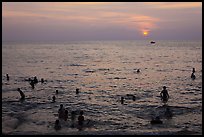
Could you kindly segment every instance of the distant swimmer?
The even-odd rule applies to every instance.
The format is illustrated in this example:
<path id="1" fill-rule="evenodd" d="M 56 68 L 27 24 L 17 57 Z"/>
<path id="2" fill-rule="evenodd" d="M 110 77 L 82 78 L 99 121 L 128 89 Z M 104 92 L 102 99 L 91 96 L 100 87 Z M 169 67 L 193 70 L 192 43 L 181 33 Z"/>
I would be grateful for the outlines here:
<path id="1" fill-rule="evenodd" d="M 81 109 L 80 114 L 78 117 L 78 125 L 82 126 L 84 122 L 84 120 L 83 111 Z"/>
<path id="2" fill-rule="evenodd" d="M 10 75 L 6 74 L 7 81 L 9 81 L 9 76 Z"/>
<path id="3" fill-rule="evenodd" d="M 21 96 L 21 100 L 24 100 L 25 99 L 25 95 L 21 90 L 19 87 L 18 89 L 17 89 Z"/>
<path id="4" fill-rule="evenodd" d="M 55 102 L 56 97 L 54 95 L 52 98 L 52 102 Z"/>
<path id="5" fill-rule="evenodd" d="M 35 84 L 34 80 L 31 80 L 30 84 L 32 87 L 33 90 L 35 88 Z"/>
<path id="6" fill-rule="evenodd" d="M 139 70 L 138 68 L 137 73 L 140 73 L 140 69 Z"/>
<path id="7" fill-rule="evenodd" d="M 168 101 L 169 97 L 168 91 L 166 90 L 166 86 L 164 86 L 163 89 L 160 94 L 161 100 L 165 103 Z"/>
<path id="8" fill-rule="evenodd" d="M 38 82 L 38 80 L 36 76 L 34 78 L 34 83 L 37 84 Z"/>
<path id="9" fill-rule="evenodd" d="M 41 83 L 44 83 L 44 79 L 42 77 L 41 79 Z"/>
<path id="10" fill-rule="evenodd" d="M 58 111 L 58 115 L 59 119 L 63 119 L 65 114 L 65 107 L 64 109 L 63 104 L 60 104 L 60 109 Z"/>
<path id="11" fill-rule="evenodd" d="M 55 122 L 55 127 L 54 125 L 55 130 L 57 130 L 61 129 L 60 121 L 57 119 Z"/>
<path id="12" fill-rule="evenodd" d="M 134 102 L 136 99 L 136 98 L 133 94 L 132 98 Z"/>
<path id="13" fill-rule="evenodd" d="M 76 94 L 79 94 L 79 88 L 76 88 Z"/>
<path id="14" fill-rule="evenodd" d="M 159 116 L 155 117 L 157 118 L 151 120 L 150 123 L 153 124 L 162 124 L 164 122 L 162 121 L 161 121 Z"/>
<path id="15" fill-rule="evenodd" d="M 121 97 L 121 104 L 124 104 L 124 97 Z"/>
<path id="16" fill-rule="evenodd" d="M 58 94 L 58 90 L 56 90 L 56 94 Z"/>
<path id="17" fill-rule="evenodd" d="M 191 76 L 191 77 L 193 81 L 196 77 L 194 73 L 192 73 Z"/>

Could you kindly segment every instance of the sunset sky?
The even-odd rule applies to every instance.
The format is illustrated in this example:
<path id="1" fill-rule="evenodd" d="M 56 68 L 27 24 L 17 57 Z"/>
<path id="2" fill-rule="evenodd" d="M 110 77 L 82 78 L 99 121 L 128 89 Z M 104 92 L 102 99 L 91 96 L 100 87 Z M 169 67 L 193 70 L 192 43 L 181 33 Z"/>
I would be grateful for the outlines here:
<path id="1" fill-rule="evenodd" d="M 2 37 L 3 41 L 35 41 L 39 42 L 44 41 L 63 41 L 104 40 L 146 40 L 150 39 L 157 40 L 202 40 L 202 2 L 127 2 L 55 2 L 2 2 Z"/>

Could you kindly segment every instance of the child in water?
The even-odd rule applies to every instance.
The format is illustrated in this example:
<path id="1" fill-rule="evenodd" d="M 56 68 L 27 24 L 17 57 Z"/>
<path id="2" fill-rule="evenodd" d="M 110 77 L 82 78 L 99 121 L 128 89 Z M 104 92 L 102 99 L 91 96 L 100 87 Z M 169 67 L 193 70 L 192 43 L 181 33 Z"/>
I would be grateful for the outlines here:
<path id="1" fill-rule="evenodd" d="M 55 130 L 57 130 L 61 129 L 60 121 L 57 119 L 55 122 L 55 127 L 54 125 Z"/>
<path id="2" fill-rule="evenodd" d="M 169 97 L 168 91 L 166 90 L 166 86 L 164 86 L 163 89 L 160 94 L 161 98 L 161 100 L 165 103 L 168 101 Z"/>

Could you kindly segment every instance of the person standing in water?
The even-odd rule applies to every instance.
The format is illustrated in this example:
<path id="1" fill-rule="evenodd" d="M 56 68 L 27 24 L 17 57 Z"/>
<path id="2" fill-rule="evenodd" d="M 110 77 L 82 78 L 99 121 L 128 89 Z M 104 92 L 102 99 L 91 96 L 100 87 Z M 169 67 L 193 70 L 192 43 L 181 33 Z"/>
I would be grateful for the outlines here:
<path id="1" fill-rule="evenodd" d="M 83 111 L 81 109 L 80 114 L 78 117 L 78 125 L 81 126 L 83 125 L 84 121 Z"/>
<path id="2" fill-rule="evenodd" d="M 17 89 L 21 96 L 21 100 L 24 100 L 25 99 L 25 95 L 21 90 L 19 87 L 18 89 Z"/>
<path id="3" fill-rule="evenodd" d="M 193 68 L 191 76 L 192 79 L 194 80 L 196 77 L 194 73 L 195 73 L 195 68 Z"/>
<path id="4" fill-rule="evenodd" d="M 6 74 L 7 81 L 9 81 L 9 76 L 10 75 Z"/>
<path id="5" fill-rule="evenodd" d="M 168 91 L 166 90 L 166 86 L 164 86 L 163 89 L 160 94 L 161 100 L 165 103 L 168 101 L 169 97 Z"/>

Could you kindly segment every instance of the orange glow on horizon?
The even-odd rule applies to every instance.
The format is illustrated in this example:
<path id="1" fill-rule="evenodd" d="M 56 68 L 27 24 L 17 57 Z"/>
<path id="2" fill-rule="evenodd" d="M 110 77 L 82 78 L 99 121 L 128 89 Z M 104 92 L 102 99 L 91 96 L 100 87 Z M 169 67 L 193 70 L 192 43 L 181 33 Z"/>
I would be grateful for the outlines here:
<path id="1" fill-rule="evenodd" d="M 143 35 L 146 36 L 150 33 L 147 31 L 143 31 Z"/>

